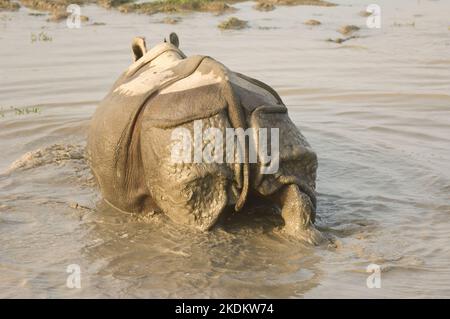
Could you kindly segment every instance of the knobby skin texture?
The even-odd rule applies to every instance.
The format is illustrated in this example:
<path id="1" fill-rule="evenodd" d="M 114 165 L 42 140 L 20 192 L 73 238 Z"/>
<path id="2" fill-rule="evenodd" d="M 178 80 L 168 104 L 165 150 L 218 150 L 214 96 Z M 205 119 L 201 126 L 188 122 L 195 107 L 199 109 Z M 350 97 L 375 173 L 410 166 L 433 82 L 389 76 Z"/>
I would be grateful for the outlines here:
<path id="1" fill-rule="evenodd" d="M 320 241 L 320 235 L 313 226 L 316 205 L 315 184 L 317 165 L 316 155 L 298 129 L 290 119 L 286 107 L 277 93 L 269 86 L 259 81 L 232 71 L 209 56 L 197 56 L 186 57 L 178 47 L 179 41 L 175 34 L 171 34 L 169 41 L 157 45 L 147 52 L 143 38 L 135 38 L 132 47 L 136 61 L 121 75 L 95 112 L 89 129 L 87 152 L 90 165 L 105 201 L 116 209 L 134 213 L 153 211 L 164 213 L 174 222 L 191 225 L 203 230 L 208 230 L 216 223 L 221 213 L 229 207 L 239 211 L 251 197 L 264 197 L 280 207 L 287 233 L 313 243 Z M 194 136 L 195 128 L 200 122 L 203 132 L 209 128 L 218 128 L 224 135 L 227 128 L 268 128 L 279 128 L 279 169 L 271 174 L 261 174 L 266 161 L 259 155 L 256 162 L 249 162 L 248 143 L 236 143 L 235 147 L 245 149 L 243 161 L 184 163 L 173 161 L 171 156 L 174 145 L 172 134 L 175 129 L 184 128 Z M 211 139 L 202 141 L 202 149 L 209 143 L 215 144 Z"/>

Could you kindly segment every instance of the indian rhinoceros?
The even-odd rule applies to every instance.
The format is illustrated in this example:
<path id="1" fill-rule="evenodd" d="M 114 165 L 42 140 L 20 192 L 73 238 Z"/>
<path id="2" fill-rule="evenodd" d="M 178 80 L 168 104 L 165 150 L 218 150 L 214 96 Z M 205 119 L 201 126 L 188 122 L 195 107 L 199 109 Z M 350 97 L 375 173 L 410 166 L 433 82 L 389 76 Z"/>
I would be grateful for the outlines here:
<path id="1" fill-rule="evenodd" d="M 87 154 L 89 163 L 101 191 L 104 201 L 118 210 L 131 213 L 154 211 L 165 214 L 174 222 L 193 226 L 202 230 L 209 230 L 214 226 L 222 212 L 230 207 L 239 212 L 252 197 L 264 197 L 279 206 L 284 223 L 283 230 L 289 234 L 316 244 L 322 237 L 314 226 L 316 204 L 315 187 L 317 157 L 304 137 L 288 116 L 287 108 L 275 90 L 262 82 L 231 70 L 209 56 L 196 55 L 188 57 L 180 50 L 178 36 L 173 32 L 168 39 L 147 51 L 144 38 L 134 38 L 132 45 L 135 61 L 119 78 L 97 109 L 92 119 L 88 136 Z M 197 143 L 202 152 L 210 145 L 209 149 L 220 149 L 215 142 L 231 142 L 234 150 L 231 161 L 215 157 L 213 161 L 192 160 L 182 161 L 174 160 L 174 147 L 181 142 L 174 138 L 174 132 L 186 132 L 199 135 L 198 127 L 201 135 L 213 127 L 222 133 L 225 138 L 212 134 Z M 250 145 L 257 149 L 263 143 L 248 129 L 268 129 L 279 134 L 267 138 L 266 150 L 272 150 L 270 158 L 258 149 L 256 158 L 251 159 Z M 245 134 L 225 135 L 231 128 Z M 266 170 L 271 164 L 277 171 Z M 194 151 L 189 150 L 184 154 L 191 155 Z"/>

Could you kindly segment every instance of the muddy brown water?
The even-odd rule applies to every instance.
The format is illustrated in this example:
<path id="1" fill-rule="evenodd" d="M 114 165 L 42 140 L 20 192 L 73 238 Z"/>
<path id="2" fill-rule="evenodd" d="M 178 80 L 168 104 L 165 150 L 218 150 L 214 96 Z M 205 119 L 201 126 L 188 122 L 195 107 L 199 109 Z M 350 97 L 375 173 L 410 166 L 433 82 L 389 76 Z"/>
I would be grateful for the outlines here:
<path id="1" fill-rule="evenodd" d="M 280 7 L 270 12 L 255 11 L 252 2 L 237 3 L 238 11 L 232 15 L 249 21 L 251 28 L 238 31 L 221 31 L 215 26 L 228 17 L 202 13 L 178 15 L 183 20 L 177 25 L 159 24 L 164 16 L 127 15 L 93 6 L 83 7 L 81 13 L 104 25 L 83 24 L 81 29 L 68 29 L 64 23 L 47 23 L 45 17 L 28 16 L 28 9 L 0 14 L 0 156 L 0 297 L 68 298 L 73 297 L 307 297 L 450 297 L 450 25 L 448 1 L 378 1 L 382 10 L 382 29 L 368 29 L 359 13 L 370 2 L 350 0 L 331 8 L 308 6 Z M 267 207 L 257 207 L 210 233 L 197 233 L 147 216 L 135 217 L 115 212 L 102 204 L 81 155 L 90 118 L 95 108 L 117 77 L 131 62 L 130 42 L 135 35 L 145 35 L 150 46 L 172 31 L 178 32 L 184 53 L 211 55 L 231 68 L 264 81 L 276 88 L 288 106 L 290 115 L 319 155 L 318 188 L 318 226 L 336 239 L 336 247 L 310 247 L 285 237 L 264 217 Z M 324 41 L 341 35 L 335 31 L 346 23 L 360 26 L 359 37 L 340 44 Z M 71 289 L 66 286 L 66 267 L 75 263 L 81 268 L 81 289 Z M 373 263 L 381 266 L 381 288 L 367 289 L 367 266 Z M 53 40 L 31 42 L 31 35 L 45 32 Z M 310 18 L 322 21 L 320 26 L 307 26 L 302 23 Z M 10 106 L 29 111 L 14 111 Z"/>

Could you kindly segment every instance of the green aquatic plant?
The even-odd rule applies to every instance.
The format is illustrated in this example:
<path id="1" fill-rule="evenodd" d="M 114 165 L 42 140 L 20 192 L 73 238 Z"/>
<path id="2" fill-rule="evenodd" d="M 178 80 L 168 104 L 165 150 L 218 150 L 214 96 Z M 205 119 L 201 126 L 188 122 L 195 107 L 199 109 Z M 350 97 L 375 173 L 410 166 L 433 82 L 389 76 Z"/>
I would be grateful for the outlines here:
<path id="1" fill-rule="evenodd" d="M 36 41 L 44 42 L 48 42 L 53 41 L 53 38 L 43 31 L 41 31 L 41 32 L 37 34 L 35 33 L 31 33 L 31 43 L 38 42 Z"/>
<path id="2" fill-rule="evenodd" d="M 13 107 L 13 111 L 14 110 L 16 115 L 20 115 L 35 114 L 39 114 L 41 113 L 41 109 L 38 107 L 23 107 L 21 108 Z"/>
<path id="3" fill-rule="evenodd" d="M 17 107 L 11 106 L 10 105 L 9 110 L 5 110 L 5 108 L 4 107 L 0 107 L 0 118 L 5 118 L 9 112 L 10 113 L 18 116 L 22 115 L 35 114 L 41 114 L 41 109 L 39 106 L 35 106 Z"/>

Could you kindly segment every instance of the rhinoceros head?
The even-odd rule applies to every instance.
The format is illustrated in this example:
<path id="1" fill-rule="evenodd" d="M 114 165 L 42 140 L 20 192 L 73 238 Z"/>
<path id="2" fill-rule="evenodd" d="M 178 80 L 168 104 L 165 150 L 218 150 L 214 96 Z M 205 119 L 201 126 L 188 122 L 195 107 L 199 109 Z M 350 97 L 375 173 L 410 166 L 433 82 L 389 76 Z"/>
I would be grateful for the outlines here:
<path id="1" fill-rule="evenodd" d="M 145 38 L 143 37 L 135 37 L 132 42 L 132 50 L 134 57 L 134 61 L 136 61 L 143 57 L 147 52 L 147 48 Z M 169 36 L 169 42 L 165 37 L 164 39 L 164 43 L 170 42 L 173 45 L 178 48 L 179 46 L 179 39 L 176 33 L 172 32 Z"/>

